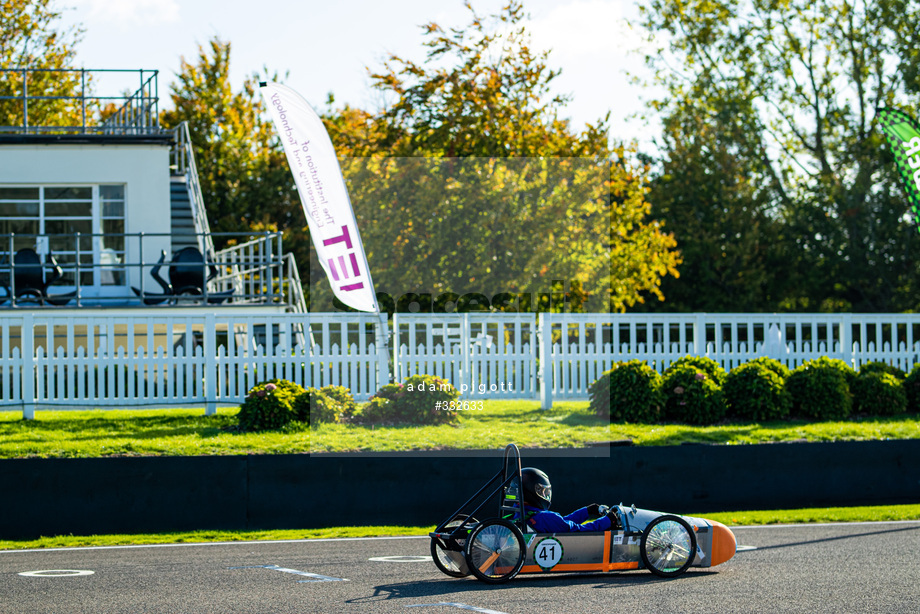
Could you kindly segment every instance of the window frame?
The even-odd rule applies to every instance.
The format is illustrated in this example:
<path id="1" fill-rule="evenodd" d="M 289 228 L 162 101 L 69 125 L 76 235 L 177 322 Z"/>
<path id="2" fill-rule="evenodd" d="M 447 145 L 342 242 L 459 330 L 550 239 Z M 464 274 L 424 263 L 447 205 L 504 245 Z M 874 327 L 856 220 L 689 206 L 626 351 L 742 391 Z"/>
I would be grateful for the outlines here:
<path id="1" fill-rule="evenodd" d="M 48 233 L 48 225 L 57 222 L 65 223 L 69 220 L 90 222 L 91 234 L 92 269 L 90 277 L 92 283 L 79 283 L 81 295 L 86 297 L 123 294 L 128 284 L 125 263 L 126 248 L 125 231 L 127 225 L 128 207 L 127 184 L 116 182 L 86 183 L 72 183 L 36 184 L 2 183 L 0 189 L 38 189 L 37 199 L 0 199 L 0 203 L 33 202 L 38 204 L 38 216 L 12 216 L 0 214 L 0 220 L 26 220 L 39 222 L 37 235 L 18 233 L 35 239 L 31 245 L 24 245 L 17 241 L 13 243 L 13 253 L 23 247 L 31 247 L 36 250 L 44 261 L 54 240 Z M 77 248 L 75 241 L 71 237 L 69 249 L 52 251 L 66 275 L 72 276 L 67 282 L 60 281 L 54 285 L 65 289 L 76 289 L 76 257 L 78 250 L 82 261 L 86 251 Z M 90 215 L 49 215 L 49 204 L 64 203 L 90 203 Z M 90 188 L 90 198 L 54 199 L 47 193 L 51 190 L 68 188 L 81 189 Z M 117 266 L 111 269 L 101 267 L 103 250 L 112 250 Z M 105 215 L 105 204 L 121 202 L 121 216 Z M 105 234 L 105 221 L 121 221 L 122 232 Z M 121 235 L 120 250 L 107 246 L 104 240 L 107 235 Z M 121 188 L 121 198 L 103 197 L 103 188 Z M 0 252 L 9 253 L 11 233 L 5 233 L 0 243 Z M 114 275 L 107 284 L 102 282 L 106 271 Z M 58 240 L 66 236 L 74 237 L 74 234 L 55 233 Z M 62 262 L 59 254 L 65 255 L 67 259 Z M 81 276 L 85 279 L 86 271 L 81 270 Z M 81 236 L 80 244 L 85 243 Z"/>

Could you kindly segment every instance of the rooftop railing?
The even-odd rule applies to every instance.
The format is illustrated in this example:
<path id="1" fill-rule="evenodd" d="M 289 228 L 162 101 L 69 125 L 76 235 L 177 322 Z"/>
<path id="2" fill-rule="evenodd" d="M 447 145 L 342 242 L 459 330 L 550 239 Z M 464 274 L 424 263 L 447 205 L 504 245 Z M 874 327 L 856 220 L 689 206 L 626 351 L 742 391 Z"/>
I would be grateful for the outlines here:
<path id="1" fill-rule="evenodd" d="M 159 124 L 157 86 L 158 70 L 109 70 L 12 68 L 0 70 L 0 134 L 33 135 L 53 134 L 146 136 L 164 134 Z M 120 94 L 104 95 L 97 92 L 101 87 L 122 89 Z"/>
<path id="2" fill-rule="evenodd" d="M 281 233 L 246 234 L 218 232 L 215 236 L 235 244 L 210 256 L 191 246 L 202 242 L 193 235 L 183 237 L 185 248 L 176 235 L 148 233 L 126 234 L 99 234 L 74 233 L 41 235 L 11 234 L 0 236 L 0 309 L 18 308 L 188 306 L 243 306 L 268 305 L 284 307 L 286 311 L 306 312 L 306 306 L 298 272 L 292 254 L 283 254 Z M 200 280 L 197 288 L 179 281 L 180 275 Z M 179 255 L 189 256 L 189 249 L 194 255 L 191 261 Z M 157 277 L 171 287 L 163 287 Z M 161 257 L 149 257 L 158 251 Z"/>

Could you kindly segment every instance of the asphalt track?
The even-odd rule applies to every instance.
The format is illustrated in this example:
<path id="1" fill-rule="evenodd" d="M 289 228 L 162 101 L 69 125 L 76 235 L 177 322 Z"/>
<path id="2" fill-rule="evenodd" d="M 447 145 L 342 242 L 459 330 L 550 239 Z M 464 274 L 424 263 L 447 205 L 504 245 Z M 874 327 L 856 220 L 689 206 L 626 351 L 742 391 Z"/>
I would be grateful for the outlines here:
<path id="1" fill-rule="evenodd" d="M 920 549 L 920 521 L 737 528 L 738 544 L 757 548 L 738 552 L 732 560 L 711 570 L 693 569 L 675 580 L 662 580 L 643 570 L 613 574 L 521 575 L 504 585 L 489 586 L 472 579 L 451 579 L 439 573 L 428 558 L 428 540 L 417 538 L 288 541 L 149 547 L 121 547 L 0 552 L 0 613 L 27 613 L 289 613 L 398 612 L 402 614 L 458 614 L 465 611 L 530 614 L 644 612 L 810 612 L 920 612 L 920 574 L 917 554 Z M 378 557 L 398 557 L 394 560 L 370 560 Z"/>

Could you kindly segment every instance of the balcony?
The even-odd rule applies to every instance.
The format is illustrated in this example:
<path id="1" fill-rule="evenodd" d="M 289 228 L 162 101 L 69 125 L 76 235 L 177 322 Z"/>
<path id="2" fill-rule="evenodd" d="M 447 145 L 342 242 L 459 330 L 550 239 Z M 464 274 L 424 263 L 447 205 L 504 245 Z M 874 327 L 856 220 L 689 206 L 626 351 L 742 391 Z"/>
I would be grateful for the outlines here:
<path id="1" fill-rule="evenodd" d="M 292 254 L 283 254 L 281 233 L 222 233 L 181 236 L 184 248 L 176 249 L 177 235 L 145 233 L 131 234 L 117 233 L 95 234 L 75 232 L 63 234 L 27 234 L 11 233 L 0 237 L 0 310 L 20 309 L 101 308 L 146 308 L 192 307 L 227 308 L 245 306 L 272 306 L 287 311 L 306 312 L 305 302 L 298 272 Z M 216 252 L 209 247 L 212 237 L 231 246 Z"/>

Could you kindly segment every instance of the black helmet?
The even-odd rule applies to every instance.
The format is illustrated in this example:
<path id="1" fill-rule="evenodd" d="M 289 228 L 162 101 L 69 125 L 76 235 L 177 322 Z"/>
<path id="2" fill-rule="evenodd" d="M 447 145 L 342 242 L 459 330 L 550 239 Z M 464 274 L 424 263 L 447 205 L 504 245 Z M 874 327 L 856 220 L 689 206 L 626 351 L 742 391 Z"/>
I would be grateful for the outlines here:
<path id="1" fill-rule="evenodd" d="M 523 498 L 525 503 L 548 511 L 551 503 L 552 493 L 551 483 L 547 475 L 539 469 L 527 467 L 522 469 L 522 482 Z"/>

